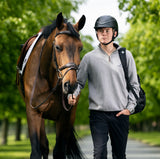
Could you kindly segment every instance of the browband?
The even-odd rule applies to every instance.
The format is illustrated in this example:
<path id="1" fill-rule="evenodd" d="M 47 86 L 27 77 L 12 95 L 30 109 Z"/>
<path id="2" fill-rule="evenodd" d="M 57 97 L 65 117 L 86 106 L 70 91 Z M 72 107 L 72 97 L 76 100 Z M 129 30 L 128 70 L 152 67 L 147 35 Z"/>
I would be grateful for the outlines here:
<path id="1" fill-rule="evenodd" d="M 66 34 L 70 36 L 74 36 L 78 38 L 78 40 L 80 36 L 77 32 L 78 36 L 73 35 L 71 32 L 72 31 L 65 30 L 67 31 L 62 31 L 57 33 L 55 36 L 55 37 L 61 34 Z"/>

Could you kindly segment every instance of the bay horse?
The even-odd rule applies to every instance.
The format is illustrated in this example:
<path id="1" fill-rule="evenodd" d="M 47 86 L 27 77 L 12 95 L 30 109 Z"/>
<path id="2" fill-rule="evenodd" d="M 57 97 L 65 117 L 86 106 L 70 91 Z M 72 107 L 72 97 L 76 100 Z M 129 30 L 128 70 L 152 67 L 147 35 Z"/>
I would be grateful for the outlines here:
<path id="1" fill-rule="evenodd" d="M 29 46 L 35 41 L 36 35 L 27 40 L 22 49 L 21 54 L 17 62 L 17 82 L 18 88 L 24 100 L 26 107 L 27 120 L 31 145 L 31 152 L 30 159 L 41 159 L 42 156 L 44 159 L 48 159 L 49 150 L 49 146 L 48 141 L 45 130 L 45 119 L 54 120 L 56 124 L 56 143 L 53 152 L 53 159 L 66 159 L 66 155 L 68 159 L 80 159 L 84 158 L 77 141 L 74 131 L 74 125 L 76 110 L 76 106 L 72 106 L 68 104 L 67 99 L 67 94 L 73 94 L 73 92 L 77 86 L 77 81 L 76 74 L 78 67 L 80 63 L 80 52 L 82 49 L 82 43 L 80 39 L 79 31 L 84 27 L 86 17 L 83 15 L 77 23 L 73 25 L 66 20 L 61 13 L 59 13 L 53 23 L 41 29 L 39 33 L 39 38 L 35 44 L 33 48 L 23 71 L 19 71 L 23 68 L 23 60 L 26 55 L 26 51 L 29 50 Z"/>

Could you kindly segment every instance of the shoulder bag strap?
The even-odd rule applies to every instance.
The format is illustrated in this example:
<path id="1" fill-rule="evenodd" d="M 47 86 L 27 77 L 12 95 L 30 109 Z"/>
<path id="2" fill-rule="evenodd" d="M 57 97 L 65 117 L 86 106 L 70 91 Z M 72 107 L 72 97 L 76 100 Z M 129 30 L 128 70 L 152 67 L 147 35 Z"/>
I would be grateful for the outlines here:
<path id="1" fill-rule="evenodd" d="M 129 81 L 128 72 L 127 62 L 126 55 L 126 48 L 121 48 L 117 51 L 119 52 L 119 56 L 121 61 L 124 72 L 127 85 L 127 90 L 131 90 L 136 99 L 138 99 L 138 97 L 134 90 Z"/>

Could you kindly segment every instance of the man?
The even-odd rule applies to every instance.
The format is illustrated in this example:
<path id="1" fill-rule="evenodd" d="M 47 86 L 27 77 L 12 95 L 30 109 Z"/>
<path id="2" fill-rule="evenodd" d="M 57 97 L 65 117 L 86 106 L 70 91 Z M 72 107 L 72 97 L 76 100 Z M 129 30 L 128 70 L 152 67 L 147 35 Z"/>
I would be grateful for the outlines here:
<path id="1" fill-rule="evenodd" d="M 134 108 L 136 104 L 136 100 L 134 96 L 131 91 L 128 92 L 124 73 L 122 65 L 119 56 L 118 49 L 120 49 L 120 46 L 114 43 L 114 39 L 118 36 L 118 25 L 116 19 L 111 16 L 104 15 L 98 18 L 95 23 L 95 29 L 97 37 L 100 43 L 99 47 L 88 53 L 84 56 L 81 62 L 78 73 L 77 78 L 78 82 L 78 86 L 72 97 L 70 94 L 68 97 L 68 104 L 74 105 L 76 101 L 76 97 L 79 95 L 80 91 L 84 86 L 87 79 L 88 79 L 89 91 L 89 98 L 90 120 L 90 127 L 93 141 L 94 149 L 94 159 L 107 159 L 107 142 L 110 135 L 112 149 L 112 153 L 113 159 L 126 159 L 126 149 L 129 127 L 129 115 L 134 112 Z M 130 82 L 132 86 L 138 95 L 139 90 L 139 86 L 137 76 L 136 66 L 132 54 L 126 49 L 126 54 L 128 70 L 128 74 Z"/>

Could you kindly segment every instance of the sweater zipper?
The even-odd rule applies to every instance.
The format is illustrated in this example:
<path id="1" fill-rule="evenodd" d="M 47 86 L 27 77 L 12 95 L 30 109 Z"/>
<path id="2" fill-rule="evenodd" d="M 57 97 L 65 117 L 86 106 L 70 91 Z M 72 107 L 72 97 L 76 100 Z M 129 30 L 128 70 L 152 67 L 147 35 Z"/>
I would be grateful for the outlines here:
<path id="1" fill-rule="evenodd" d="M 109 63 L 111 60 L 110 55 L 109 57 Z"/>

